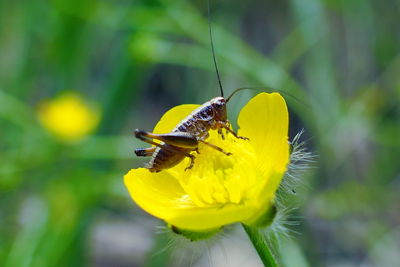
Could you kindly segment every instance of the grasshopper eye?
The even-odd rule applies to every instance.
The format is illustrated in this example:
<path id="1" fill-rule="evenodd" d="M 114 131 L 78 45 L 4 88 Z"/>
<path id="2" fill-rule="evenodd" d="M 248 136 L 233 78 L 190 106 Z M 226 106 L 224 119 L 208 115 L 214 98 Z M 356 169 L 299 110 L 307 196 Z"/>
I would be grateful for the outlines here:
<path id="1" fill-rule="evenodd" d="M 214 106 L 218 109 L 223 109 L 224 105 L 225 107 L 224 103 L 223 103 L 219 101 L 220 102 L 216 102 Z"/>

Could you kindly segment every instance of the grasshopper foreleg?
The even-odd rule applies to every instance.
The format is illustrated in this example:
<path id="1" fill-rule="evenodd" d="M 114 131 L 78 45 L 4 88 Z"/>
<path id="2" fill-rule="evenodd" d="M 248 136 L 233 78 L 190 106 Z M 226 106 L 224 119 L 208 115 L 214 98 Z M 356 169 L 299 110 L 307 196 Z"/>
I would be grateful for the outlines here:
<path id="1" fill-rule="evenodd" d="M 221 128 L 218 128 L 218 134 L 221 136 L 222 140 L 225 140 L 225 136 L 222 130 L 224 128 L 219 127 Z"/>
<path id="2" fill-rule="evenodd" d="M 237 139 L 249 140 L 249 138 L 245 137 L 239 136 L 229 127 L 230 126 L 224 123 L 220 123 L 218 124 L 219 128 L 223 128 L 227 130 L 227 132 L 231 133 L 234 137 L 239 138 Z"/>

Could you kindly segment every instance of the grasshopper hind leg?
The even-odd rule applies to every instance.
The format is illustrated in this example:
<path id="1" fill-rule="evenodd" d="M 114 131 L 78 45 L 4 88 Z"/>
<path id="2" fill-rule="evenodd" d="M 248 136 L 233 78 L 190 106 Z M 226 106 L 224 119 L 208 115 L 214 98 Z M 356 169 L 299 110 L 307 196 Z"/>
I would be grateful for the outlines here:
<path id="1" fill-rule="evenodd" d="M 134 150 L 136 151 L 134 151 L 137 156 L 145 157 L 150 156 L 153 154 L 156 149 L 156 147 L 151 147 L 149 148 L 138 148 Z"/>
<path id="2" fill-rule="evenodd" d="M 189 153 L 192 151 L 199 153 L 198 146 L 198 141 L 196 136 L 192 134 L 185 132 L 176 132 L 165 134 L 156 134 L 136 129 L 134 132 L 135 136 L 139 139 L 150 144 L 154 145 L 155 147 L 147 148 L 146 149 L 140 148 L 135 150 L 135 154 L 138 156 L 152 156 L 157 146 L 164 153 L 167 151 L 170 155 L 167 156 L 172 158 L 174 154 L 182 155 L 189 158 L 190 160 L 189 166 L 185 168 L 185 171 L 193 168 L 194 164 L 195 156 Z M 162 170 L 158 168 L 151 162 L 150 165 L 146 166 L 151 172 L 158 172 Z M 151 139 L 155 139 L 160 141 L 163 143 L 156 143 Z M 156 157 L 160 156 L 157 153 Z M 153 158 L 154 161 L 157 158 Z"/>

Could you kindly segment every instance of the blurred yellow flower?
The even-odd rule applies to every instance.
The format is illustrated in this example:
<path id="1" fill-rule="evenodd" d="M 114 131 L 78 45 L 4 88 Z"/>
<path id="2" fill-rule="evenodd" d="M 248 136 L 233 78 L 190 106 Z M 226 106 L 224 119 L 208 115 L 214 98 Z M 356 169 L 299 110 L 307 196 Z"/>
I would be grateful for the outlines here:
<path id="1" fill-rule="evenodd" d="M 71 92 L 65 93 L 54 99 L 43 101 L 39 106 L 38 113 L 38 117 L 43 126 L 50 132 L 60 139 L 67 141 L 76 141 L 82 139 L 97 127 L 99 120 L 99 111 L 95 108 L 89 105 L 78 94 Z"/>
<path id="2" fill-rule="evenodd" d="M 244 106 L 239 115 L 238 120 L 239 129 L 238 134 L 251 140 L 239 140 L 228 134 L 224 139 L 215 131 L 210 131 L 210 136 L 207 141 L 218 146 L 231 153 L 231 157 L 224 155 L 218 151 L 200 143 L 199 149 L 193 169 L 185 171 L 185 167 L 188 166 L 188 158 L 175 167 L 153 174 L 144 168 L 133 169 L 124 177 L 125 183 L 133 200 L 143 209 L 154 216 L 164 220 L 169 224 L 178 228 L 200 232 L 212 230 L 231 223 L 240 222 L 251 225 L 259 221 L 262 217 L 272 206 L 276 191 L 286 170 L 289 159 L 288 128 L 288 113 L 285 101 L 279 93 L 262 93 L 252 99 Z M 173 108 L 166 113 L 155 127 L 154 132 L 159 133 L 169 132 L 198 105 L 182 105 Z"/>

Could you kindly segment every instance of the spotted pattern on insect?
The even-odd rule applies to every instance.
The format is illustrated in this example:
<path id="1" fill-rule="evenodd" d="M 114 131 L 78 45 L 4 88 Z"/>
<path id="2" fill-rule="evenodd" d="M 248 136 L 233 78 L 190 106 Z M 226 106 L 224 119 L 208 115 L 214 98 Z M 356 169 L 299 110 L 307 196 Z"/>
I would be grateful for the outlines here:
<path id="1" fill-rule="evenodd" d="M 199 138 L 204 138 L 203 135 L 208 134 L 208 130 L 212 127 L 212 121 L 214 116 L 214 112 L 211 106 L 211 101 L 208 101 L 201 106 L 195 110 L 190 114 L 175 127 L 171 132 L 188 132 L 193 133 Z"/>
<path id="2" fill-rule="evenodd" d="M 172 131 L 172 133 L 186 133 L 190 134 L 199 141 L 205 141 L 209 136 L 209 130 L 216 129 L 229 125 L 226 114 L 226 100 L 222 97 L 216 97 L 196 109 L 178 124 Z M 146 167 L 152 172 L 157 172 L 163 169 L 171 168 L 180 162 L 186 157 L 189 157 L 193 160 L 189 168 L 193 165 L 194 156 L 189 153 L 197 149 L 189 148 L 183 148 L 168 144 L 164 142 L 160 142 L 161 147 L 157 147 L 153 154 L 150 161 Z M 181 153 L 174 153 L 177 149 Z"/>

